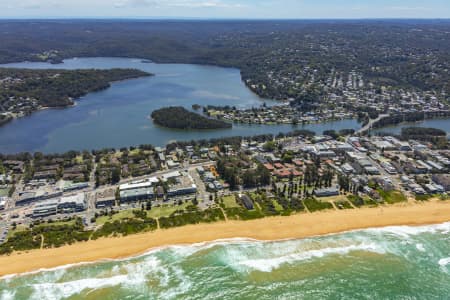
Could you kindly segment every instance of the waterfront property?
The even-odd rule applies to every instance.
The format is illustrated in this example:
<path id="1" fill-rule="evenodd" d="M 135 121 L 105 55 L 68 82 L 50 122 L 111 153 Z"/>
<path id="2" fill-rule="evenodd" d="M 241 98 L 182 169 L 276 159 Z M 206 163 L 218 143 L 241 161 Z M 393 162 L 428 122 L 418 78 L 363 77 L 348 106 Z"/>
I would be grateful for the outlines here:
<path id="1" fill-rule="evenodd" d="M 276 103 L 268 99 L 262 99 L 254 94 L 242 83 L 239 70 L 207 66 L 145 63 L 125 58 L 81 58 L 65 60 L 63 64 L 56 65 L 34 62 L 10 64 L 7 67 L 72 69 L 95 68 L 101 69 L 131 67 L 152 73 L 155 77 L 147 77 L 113 84 L 109 89 L 85 96 L 77 102 L 76 106 L 59 111 L 48 110 L 37 112 L 29 117 L 21 118 L 0 127 L 0 153 L 15 153 L 25 151 L 62 152 L 70 150 L 99 149 L 106 147 L 117 147 L 154 143 L 158 146 L 163 146 L 173 140 L 186 141 L 196 139 L 204 139 L 238 135 L 245 136 L 269 133 L 289 132 L 297 128 L 311 129 L 319 133 L 328 129 L 360 128 L 356 120 L 344 120 L 321 124 L 316 124 L 294 127 L 290 124 L 283 124 L 272 126 L 236 125 L 231 129 L 224 129 L 209 131 L 178 131 L 155 126 L 148 118 L 149 112 L 167 105 L 181 105 L 188 108 L 197 103 L 203 106 L 224 103 L 238 107 L 246 108 L 260 105 L 265 102 L 269 105 Z M 124 96 L 128 99 L 125 103 Z"/>

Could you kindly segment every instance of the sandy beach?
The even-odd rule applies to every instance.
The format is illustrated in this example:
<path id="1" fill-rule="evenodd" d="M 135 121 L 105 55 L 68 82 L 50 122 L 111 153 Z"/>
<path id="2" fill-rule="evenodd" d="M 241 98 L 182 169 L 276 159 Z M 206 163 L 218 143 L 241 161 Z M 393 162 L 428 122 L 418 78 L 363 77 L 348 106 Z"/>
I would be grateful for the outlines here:
<path id="1" fill-rule="evenodd" d="M 220 239 L 241 238 L 248 238 L 260 240 L 275 240 L 301 238 L 366 228 L 399 225 L 423 225 L 443 223 L 450 221 L 450 201 L 431 201 L 423 203 L 410 202 L 397 205 L 339 211 L 332 210 L 308 214 L 304 213 L 285 217 L 274 217 L 248 221 L 232 221 L 209 224 L 191 225 L 172 229 L 162 230 L 119 238 L 108 238 L 52 249 L 37 250 L 0 257 L 0 275 L 4 275 L 34 271 L 44 268 L 52 268 L 69 264 L 98 261 L 104 259 L 115 259 L 128 257 L 141 254 L 153 248 L 171 245 L 189 244 L 201 242 L 207 242 Z"/>

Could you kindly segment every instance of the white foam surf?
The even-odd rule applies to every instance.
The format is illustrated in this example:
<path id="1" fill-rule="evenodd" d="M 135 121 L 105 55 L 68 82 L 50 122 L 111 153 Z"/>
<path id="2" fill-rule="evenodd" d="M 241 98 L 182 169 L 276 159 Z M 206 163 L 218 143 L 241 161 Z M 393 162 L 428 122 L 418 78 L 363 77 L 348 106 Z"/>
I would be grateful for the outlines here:
<path id="1" fill-rule="evenodd" d="M 154 256 L 150 256 L 141 261 L 113 266 L 104 272 L 101 276 L 93 274 L 88 278 L 66 281 L 52 281 L 40 283 L 34 283 L 27 285 L 33 289 L 30 299 L 61 299 L 68 298 L 75 295 L 79 295 L 83 293 L 90 293 L 96 290 L 112 287 L 121 287 L 133 290 L 147 291 L 145 293 L 151 293 L 147 284 L 149 279 L 158 282 L 157 287 L 166 289 L 164 293 L 167 299 L 174 298 L 179 294 L 187 292 L 191 288 L 191 283 L 180 267 L 172 265 L 163 264 L 159 259 Z"/>
<path id="2" fill-rule="evenodd" d="M 450 231 L 450 222 L 440 224 L 423 226 L 392 226 L 376 228 L 373 228 L 362 230 L 371 233 L 387 233 L 407 238 L 411 236 L 415 236 L 420 234 L 429 233 L 435 234 L 437 233 L 444 234 L 448 234 Z"/>
<path id="3" fill-rule="evenodd" d="M 369 244 L 365 244 L 353 245 L 338 247 L 332 247 L 320 249 L 303 251 L 298 252 L 273 258 L 253 259 L 244 260 L 237 263 L 240 265 L 248 267 L 251 269 L 257 270 L 263 272 L 271 272 L 275 269 L 279 268 L 282 264 L 288 264 L 312 259 L 317 258 L 322 258 L 329 255 L 345 255 L 351 252 L 356 251 L 363 251 L 383 254 L 384 250 L 374 243 Z"/>
<path id="4" fill-rule="evenodd" d="M 0 292 L 0 300 L 13 300 L 15 297 L 16 291 L 13 291 L 5 290 Z"/>
<path id="5" fill-rule="evenodd" d="M 450 257 L 446 258 L 443 258 L 439 260 L 438 264 L 442 267 L 444 267 L 450 264 Z"/>
<path id="6" fill-rule="evenodd" d="M 126 262 L 152 255 L 164 250 L 170 250 L 181 258 L 190 256 L 200 251 L 207 250 L 217 246 L 248 245 L 285 242 L 291 241 L 294 242 L 310 240 L 314 240 L 319 237 L 323 238 L 332 237 L 337 237 L 349 234 L 367 233 L 372 234 L 389 234 L 406 238 L 424 233 L 433 233 L 448 234 L 450 231 L 450 222 L 441 224 L 422 226 L 392 226 L 349 231 L 340 233 L 317 236 L 305 239 L 287 239 L 272 241 L 257 240 L 249 238 L 241 237 L 226 239 L 221 239 L 207 242 L 203 242 L 191 244 L 184 244 L 156 247 L 138 255 L 119 259 L 103 259 L 91 262 L 82 262 L 73 264 L 69 264 L 52 268 L 42 268 L 35 271 L 17 274 L 7 275 L 0 277 L 0 280 L 9 281 L 18 276 L 34 275 L 35 274 L 59 271 L 63 274 L 67 270 L 72 268 L 101 263 L 114 262 Z M 423 251 L 422 249 L 423 245 L 415 245 L 419 251 Z M 361 241 L 357 237 L 356 241 Z"/>

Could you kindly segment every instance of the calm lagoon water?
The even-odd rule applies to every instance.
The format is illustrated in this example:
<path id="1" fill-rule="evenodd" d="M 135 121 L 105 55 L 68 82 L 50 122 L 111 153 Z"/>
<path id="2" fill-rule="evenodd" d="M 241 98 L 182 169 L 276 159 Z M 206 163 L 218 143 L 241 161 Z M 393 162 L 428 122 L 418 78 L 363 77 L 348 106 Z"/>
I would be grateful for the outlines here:
<path id="1" fill-rule="evenodd" d="M 450 222 L 439 225 L 416 227 L 390 227 L 364 230 L 298 240 L 271 242 L 248 241 L 240 239 L 187 246 L 175 246 L 153 251 L 136 258 L 59 268 L 0 279 L 0 300 L 13 299 L 21 300 L 38 299 L 229 299 L 407 299 L 450 299 Z"/>
<path id="2" fill-rule="evenodd" d="M 359 128 L 359 124 L 354 120 L 347 120 L 302 126 L 282 125 L 258 126 L 235 125 L 233 129 L 226 129 L 206 131 L 187 131 L 166 129 L 154 125 L 149 118 L 150 112 L 163 106 L 180 105 L 190 109 L 192 104 L 209 105 L 228 105 L 240 107 L 257 107 L 265 102 L 269 105 L 276 103 L 268 99 L 262 99 L 248 90 L 241 80 L 240 73 L 237 69 L 181 64 L 166 64 L 144 63 L 139 59 L 119 58 L 76 58 L 65 60 L 63 64 L 55 65 L 44 63 L 26 62 L 2 65 L 4 67 L 10 67 L 40 69 L 71 69 L 94 68 L 102 69 L 117 68 L 136 68 L 153 73 L 154 77 L 142 78 L 115 83 L 109 89 L 90 94 L 78 100 L 76 106 L 56 111 L 52 109 L 38 112 L 30 116 L 16 120 L 0 128 L 0 152 L 11 153 L 27 151 L 60 152 L 70 150 L 97 149 L 105 147 L 118 147 L 144 144 L 165 145 L 170 141 L 214 138 L 226 136 L 245 136 L 269 133 L 287 132 L 297 128 L 309 129 L 319 133 L 329 129 Z"/>
<path id="3" fill-rule="evenodd" d="M 446 131 L 449 136 L 450 134 L 450 118 L 439 118 L 437 119 L 431 119 L 418 122 L 408 122 L 392 126 L 389 126 L 377 129 L 373 131 L 374 133 L 381 132 L 393 134 L 400 134 L 402 129 L 402 128 L 411 127 L 422 127 L 437 128 Z"/>

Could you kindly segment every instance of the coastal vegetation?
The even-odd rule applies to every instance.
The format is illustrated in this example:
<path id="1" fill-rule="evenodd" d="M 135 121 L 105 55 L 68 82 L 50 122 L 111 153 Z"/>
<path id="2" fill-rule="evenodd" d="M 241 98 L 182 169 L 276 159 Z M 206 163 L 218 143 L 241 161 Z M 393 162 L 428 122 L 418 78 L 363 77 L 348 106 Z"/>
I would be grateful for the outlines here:
<path id="1" fill-rule="evenodd" d="M 154 230 L 157 228 L 157 223 L 155 219 L 148 217 L 145 211 L 134 210 L 132 216 L 125 218 L 121 219 L 117 219 L 111 222 L 106 222 L 97 230 L 92 234 L 92 239 L 97 239 L 101 237 L 118 236 L 125 236 L 131 234 L 136 234 L 136 233 Z"/>
<path id="2" fill-rule="evenodd" d="M 92 231 L 86 231 L 82 222 L 81 218 L 77 218 L 74 223 L 51 224 L 53 223 L 43 224 L 38 223 L 27 229 L 22 230 L 15 233 L 4 243 L 0 245 L 0 254 L 8 254 L 14 251 L 21 251 L 42 248 L 48 248 L 59 247 L 77 242 L 87 241 L 92 233 Z"/>
<path id="3" fill-rule="evenodd" d="M 328 209 L 332 209 L 333 207 L 331 203 L 320 201 L 312 197 L 309 197 L 303 201 L 304 205 L 307 207 L 310 212 L 320 211 L 321 210 Z"/>
<path id="4" fill-rule="evenodd" d="M 74 100 L 92 92 L 98 91 L 110 87 L 111 82 L 151 75 L 151 74 L 135 69 L 121 69 L 99 70 L 92 69 L 82 70 L 38 70 L 24 69 L 0 68 L 0 112 L 10 115 L 0 117 L 0 125 L 4 124 L 14 116 L 27 115 L 40 108 L 47 107 L 65 107 L 74 104 Z"/>
<path id="5" fill-rule="evenodd" d="M 217 208 L 211 208 L 204 210 L 199 210 L 197 206 L 191 205 L 193 206 L 189 206 L 184 210 L 176 211 L 167 217 L 163 217 L 158 220 L 161 228 L 165 228 L 176 227 L 191 224 L 208 223 L 220 221 L 224 221 L 224 216 L 221 210 Z"/>
<path id="6" fill-rule="evenodd" d="M 192 112 L 182 107 L 167 107 L 156 110 L 152 112 L 151 116 L 154 122 L 158 125 L 169 128 L 178 129 L 212 129 L 231 128 L 232 124 L 221 121 L 207 118 L 197 113 Z"/>

